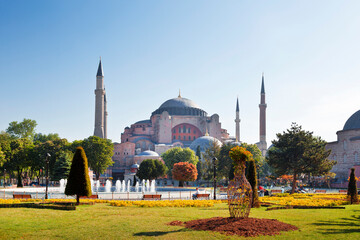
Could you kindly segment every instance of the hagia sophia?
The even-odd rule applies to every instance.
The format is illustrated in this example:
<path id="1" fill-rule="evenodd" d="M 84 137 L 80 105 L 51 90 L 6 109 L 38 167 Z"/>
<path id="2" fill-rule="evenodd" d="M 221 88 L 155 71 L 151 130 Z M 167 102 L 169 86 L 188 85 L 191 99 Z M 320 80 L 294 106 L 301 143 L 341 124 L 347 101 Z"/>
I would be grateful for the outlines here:
<path id="1" fill-rule="evenodd" d="M 179 95 L 175 98 L 170 99 L 161 104 L 158 109 L 152 112 L 149 119 L 138 121 L 125 128 L 123 133 L 121 133 L 121 143 L 114 143 L 113 166 L 109 167 L 107 174 L 115 180 L 132 180 L 135 174 L 135 170 L 144 159 L 161 159 L 161 154 L 167 150 L 174 147 L 189 147 L 195 151 L 199 145 L 202 152 L 214 141 L 220 145 L 227 142 L 240 143 L 240 126 L 239 105 L 236 101 L 235 122 L 235 137 L 230 137 L 228 131 L 221 126 L 220 117 L 217 113 L 210 115 L 192 100 L 182 97 L 179 91 Z M 337 132 L 337 141 L 328 143 L 326 148 L 332 150 L 329 159 L 338 161 L 331 171 L 336 173 L 336 177 L 339 187 L 344 183 L 349 175 L 350 168 L 355 167 L 357 175 L 360 175 L 360 109 L 350 117 L 346 122 L 342 130 Z M 96 85 L 95 124 L 94 135 L 105 139 L 107 135 L 107 123 L 106 96 L 104 85 L 104 78 L 102 64 L 100 59 L 96 79 Z M 261 85 L 259 110 L 260 109 L 259 133 L 260 141 L 256 143 L 265 157 L 267 149 L 266 134 L 266 111 L 267 105 L 265 99 L 264 74 L 263 74 Z"/>
<path id="2" fill-rule="evenodd" d="M 222 128 L 219 115 L 215 113 L 210 115 L 192 100 L 182 97 L 179 90 L 179 94 L 176 98 L 170 99 L 161 104 L 158 109 L 152 112 L 149 119 L 138 121 L 125 128 L 123 133 L 121 133 L 121 143 L 114 143 L 114 153 L 113 157 L 114 165 L 106 172 L 111 175 L 114 180 L 133 179 L 135 170 L 144 159 L 161 159 L 161 154 L 167 150 L 174 147 L 189 147 L 195 151 L 198 145 L 203 152 L 214 140 L 220 145 L 225 142 L 240 142 L 240 128 L 239 105 L 237 100 L 236 105 L 235 118 L 236 138 L 231 138 L 227 130 Z M 97 87 L 95 91 L 96 98 L 95 115 L 95 124 L 94 135 L 102 138 L 106 138 L 106 120 L 107 116 L 106 107 L 106 96 L 104 86 L 104 78 L 101 60 L 100 60 L 96 77 L 97 81 Z M 257 144 L 264 155 L 267 149 L 266 136 L 266 118 L 265 114 L 266 108 L 265 98 L 264 75 L 262 78 L 260 112 L 260 140 Z"/>

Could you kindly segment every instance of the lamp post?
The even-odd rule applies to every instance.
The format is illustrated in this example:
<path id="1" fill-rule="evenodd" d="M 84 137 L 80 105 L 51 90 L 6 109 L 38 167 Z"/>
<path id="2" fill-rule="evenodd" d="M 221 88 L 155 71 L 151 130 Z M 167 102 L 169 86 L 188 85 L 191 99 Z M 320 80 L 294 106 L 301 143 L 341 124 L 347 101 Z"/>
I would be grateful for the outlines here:
<path id="1" fill-rule="evenodd" d="M 6 180 L 6 169 L 4 167 L 4 188 L 6 188 L 6 182 L 5 184 Z"/>
<path id="2" fill-rule="evenodd" d="M 47 152 L 46 161 L 45 159 L 46 165 L 46 188 L 45 195 L 45 199 L 48 199 L 48 185 L 49 181 L 48 181 L 49 179 L 48 178 L 49 162 L 49 157 L 50 157 L 52 156 L 48 153 Z"/>
<path id="3" fill-rule="evenodd" d="M 217 158 L 215 156 L 213 159 L 213 164 L 214 178 L 214 195 L 213 199 L 216 200 L 216 184 L 217 186 L 216 179 L 216 162 Z"/>

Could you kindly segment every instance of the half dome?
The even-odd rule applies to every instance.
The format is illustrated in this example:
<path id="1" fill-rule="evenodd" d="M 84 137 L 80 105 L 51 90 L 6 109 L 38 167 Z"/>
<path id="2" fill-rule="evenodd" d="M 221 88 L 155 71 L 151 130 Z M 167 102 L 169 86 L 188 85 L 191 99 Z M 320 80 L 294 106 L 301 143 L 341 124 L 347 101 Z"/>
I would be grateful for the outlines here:
<path id="1" fill-rule="evenodd" d="M 360 110 L 356 112 L 346 121 L 346 122 L 343 128 L 343 130 L 347 130 L 360 129 Z"/>
<path id="2" fill-rule="evenodd" d="M 146 156 L 159 157 L 159 154 L 155 152 L 150 150 L 145 150 L 147 151 L 144 151 L 137 155 L 138 156 Z"/>
<path id="3" fill-rule="evenodd" d="M 196 152 L 197 151 L 197 147 L 200 146 L 200 150 L 201 152 L 205 152 L 213 143 L 214 142 L 216 142 L 217 145 L 221 147 L 222 145 L 221 141 L 213 137 L 209 136 L 203 136 L 196 139 L 196 140 L 191 143 L 190 148 L 191 149 Z"/>

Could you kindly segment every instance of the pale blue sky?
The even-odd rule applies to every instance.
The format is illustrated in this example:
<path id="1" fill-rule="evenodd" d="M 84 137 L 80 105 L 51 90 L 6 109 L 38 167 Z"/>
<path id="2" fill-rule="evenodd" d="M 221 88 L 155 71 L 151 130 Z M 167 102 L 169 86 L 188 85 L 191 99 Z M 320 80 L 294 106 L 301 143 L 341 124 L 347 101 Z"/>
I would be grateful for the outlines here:
<path id="1" fill-rule="evenodd" d="M 351 114 L 360 109 L 360 83 L 358 76 L 360 61 L 360 1 L 354 1 L 192 1 L 20 1 L 0 0 L 0 81 L 1 85 L 0 104 L 0 130 L 5 130 L 11 121 L 20 121 L 24 118 L 34 119 L 38 122 L 37 132 L 48 133 L 58 133 L 69 140 L 82 139 L 92 135 L 94 127 L 95 77 L 100 55 L 103 63 L 108 104 L 108 137 L 114 141 L 120 141 L 120 135 L 124 128 L 139 120 L 148 119 L 153 111 L 168 99 L 176 97 L 181 87 L 182 96 L 193 100 L 211 115 L 218 112 L 222 126 L 234 135 L 234 125 L 236 97 L 240 96 L 241 140 L 251 143 L 257 142 L 259 138 L 259 109 L 261 73 L 265 71 L 265 85 L 267 101 L 267 142 L 275 138 L 275 134 L 289 128 L 294 121 L 328 141 L 336 140 L 336 131 L 340 130 Z"/>

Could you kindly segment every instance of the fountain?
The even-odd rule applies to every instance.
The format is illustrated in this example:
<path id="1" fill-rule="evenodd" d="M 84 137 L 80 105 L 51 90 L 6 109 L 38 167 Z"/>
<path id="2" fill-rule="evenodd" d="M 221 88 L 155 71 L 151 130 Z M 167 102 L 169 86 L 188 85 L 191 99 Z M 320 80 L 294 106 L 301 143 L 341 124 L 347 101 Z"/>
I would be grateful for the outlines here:
<path id="1" fill-rule="evenodd" d="M 127 192 L 131 192 L 131 187 L 130 189 L 131 185 L 131 181 L 129 179 L 127 182 Z"/>
<path id="2" fill-rule="evenodd" d="M 99 192 L 100 182 L 98 179 L 95 183 L 95 186 L 96 192 Z"/>
<path id="3" fill-rule="evenodd" d="M 120 180 L 117 180 L 116 183 L 115 188 L 115 192 L 120 192 L 121 190 L 121 184 Z"/>
<path id="4" fill-rule="evenodd" d="M 146 192 L 149 192 L 150 190 L 150 183 L 149 178 L 147 181 L 146 179 L 146 184 L 145 189 L 146 187 Z"/>
<path id="5" fill-rule="evenodd" d="M 64 193 L 66 185 L 67 180 L 63 179 L 61 179 L 60 182 L 59 192 L 62 193 Z"/>
<path id="6" fill-rule="evenodd" d="M 135 192 L 140 192 L 140 188 L 139 183 L 140 182 L 136 181 L 135 188 Z"/>
<path id="7" fill-rule="evenodd" d="M 91 192 L 94 192 L 94 183 L 93 179 L 90 179 Z M 61 180 L 60 179 L 60 181 L 61 181 Z"/>
<path id="8" fill-rule="evenodd" d="M 110 193 L 111 191 L 112 184 L 110 180 L 106 180 L 105 191 L 106 193 Z"/>
<path id="9" fill-rule="evenodd" d="M 155 183 L 156 185 L 155 180 L 152 180 L 151 183 L 150 188 L 150 192 L 155 192 Z"/>

